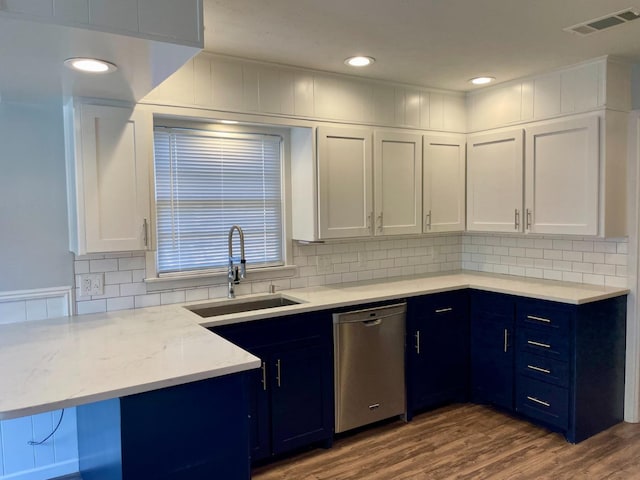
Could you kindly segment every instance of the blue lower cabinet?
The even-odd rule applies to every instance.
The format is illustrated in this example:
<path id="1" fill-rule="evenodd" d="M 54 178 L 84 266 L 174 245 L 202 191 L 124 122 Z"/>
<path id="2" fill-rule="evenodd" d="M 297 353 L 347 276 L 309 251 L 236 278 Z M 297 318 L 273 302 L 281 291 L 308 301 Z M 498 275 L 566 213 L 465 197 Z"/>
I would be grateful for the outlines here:
<path id="1" fill-rule="evenodd" d="M 407 372 L 406 379 L 408 416 L 420 410 L 456 401 L 463 402 L 468 400 L 469 370 L 469 340 L 468 289 L 412 298 L 408 299 L 407 320 L 407 363 Z"/>
<path id="2" fill-rule="evenodd" d="M 514 331 L 515 297 L 507 295 L 472 290 L 470 298 L 471 350 L 471 399 L 476 403 L 491 404 L 512 412 L 514 406 L 514 358 L 515 344 Z"/>
<path id="3" fill-rule="evenodd" d="M 213 328 L 214 332 L 259 357 L 262 361 L 261 368 L 252 372 L 250 391 L 250 431 L 251 461 L 255 462 L 309 445 L 316 443 L 330 444 L 333 436 L 334 418 L 332 323 L 331 314 L 326 312 L 311 313 L 254 322 L 248 322 Z"/>
<path id="4" fill-rule="evenodd" d="M 562 432 L 570 442 L 577 443 L 623 420 L 626 322 L 626 295 L 581 305 L 569 305 L 549 301 L 520 298 L 517 302 L 517 338 L 516 409 L 519 413 L 552 429 Z"/>
<path id="5" fill-rule="evenodd" d="M 249 450 L 249 374 L 239 373 L 76 407 L 80 471 L 84 480 L 123 480 L 147 478 L 172 480 L 209 479 L 246 480 L 250 478 Z"/>

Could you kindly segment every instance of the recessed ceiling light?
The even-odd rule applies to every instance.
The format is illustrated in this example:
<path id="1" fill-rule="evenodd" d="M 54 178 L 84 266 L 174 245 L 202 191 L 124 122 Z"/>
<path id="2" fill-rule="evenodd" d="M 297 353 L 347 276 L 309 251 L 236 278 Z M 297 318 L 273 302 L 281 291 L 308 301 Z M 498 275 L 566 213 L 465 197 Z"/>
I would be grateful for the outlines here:
<path id="1" fill-rule="evenodd" d="M 220 120 L 221 123 L 226 124 L 237 124 L 240 122 L 233 120 Z"/>
<path id="2" fill-rule="evenodd" d="M 373 57 L 363 56 L 353 56 L 345 59 L 344 64 L 355 67 L 362 67 L 370 65 L 376 61 Z"/>
<path id="3" fill-rule="evenodd" d="M 64 61 L 65 65 L 70 68 L 76 70 L 89 73 L 108 73 L 117 70 L 117 66 L 113 63 L 98 59 L 81 57 L 77 57 L 75 58 L 70 58 Z"/>
<path id="4" fill-rule="evenodd" d="M 476 77 L 469 80 L 472 84 L 477 85 L 484 85 L 492 82 L 496 79 L 493 77 L 482 76 L 480 77 Z"/>

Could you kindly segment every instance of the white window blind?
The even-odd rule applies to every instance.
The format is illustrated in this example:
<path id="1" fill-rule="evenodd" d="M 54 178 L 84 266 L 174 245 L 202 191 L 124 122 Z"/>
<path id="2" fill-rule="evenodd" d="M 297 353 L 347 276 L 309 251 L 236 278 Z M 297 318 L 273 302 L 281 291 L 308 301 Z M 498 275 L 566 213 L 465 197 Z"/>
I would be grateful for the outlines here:
<path id="1" fill-rule="evenodd" d="M 156 127 L 154 131 L 157 226 L 157 265 L 159 275 L 191 271 L 200 271 L 225 267 L 228 263 L 228 233 L 231 226 L 237 224 L 244 230 L 247 267 L 283 265 L 281 177 L 281 137 L 274 135 L 252 134 L 234 134 L 201 130 Z M 234 236 L 234 255 L 240 254 L 237 232 Z"/>

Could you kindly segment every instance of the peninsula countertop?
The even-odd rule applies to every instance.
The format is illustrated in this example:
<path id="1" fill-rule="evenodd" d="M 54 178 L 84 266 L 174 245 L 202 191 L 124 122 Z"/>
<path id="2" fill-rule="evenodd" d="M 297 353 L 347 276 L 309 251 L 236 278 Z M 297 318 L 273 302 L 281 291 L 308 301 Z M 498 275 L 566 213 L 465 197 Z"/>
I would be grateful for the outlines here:
<path id="1" fill-rule="evenodd" d="M 0 419 L 13 418 L 152 390 L 253 369 L 260 366 L 259 359 L 203 327 L 207 327 L 340 307 L 466 288 L 472 288 L 578 305 L 626 294 L 628 289 L 529 279 L 520 277 L 462 272 L 457 273 L 363 282 L 289 290 L 279 293 L 302 302 L 296 305 L 202 318 L 180 305 L 173 305 L 0 325 Z M 197 304 L 225 302 L 229 300 L 209 300 Z"/>

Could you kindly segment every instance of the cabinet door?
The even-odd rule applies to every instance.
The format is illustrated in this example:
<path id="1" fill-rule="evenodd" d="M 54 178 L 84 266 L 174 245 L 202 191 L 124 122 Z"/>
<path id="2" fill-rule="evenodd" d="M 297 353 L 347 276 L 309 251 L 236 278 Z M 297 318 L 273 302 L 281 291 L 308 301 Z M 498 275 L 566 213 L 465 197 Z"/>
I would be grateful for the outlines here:
<path id="1" fill-rule="evenodd" d="M 307 342 L 293 342 L 274 351 L 271 356 L 272 428 L 272 450 L 274 455 L 284 452 L 321 440 L 329 439 L 332 435 L 333 419 L 333 390 L 331 386 L 332 359 L 330 347 L 318 344 L 311 345 Z"/>
<path id="2" fill-rule="evenodd" d="M 505 295 L 482 292 L 472 292 L 471 299 L 471 373 L 472 401 L 479 403 L 488 403 L 512 410 L 514 398 L 514 351 L 515 341 L 513 337 L 515 308 L 513 299 Z"/>
<path id="3" fill-rule="evenodd" d="M 371 129 L 318 127 L 318 159 L 319 223 L 320 239 L 356 237 L 365 237 L 371 235 L 373 208 L 372 201 L 372 162 Z"/>
<path id="4" fill-rule="evenodd" d="M 463 136 L 448 137 L 424 136 L 423 143 L 423 200 L 424 232 L 442 232 L 465 231 L 465 168 L 466 162 L 465 141 Z"/>
<path id="5" fill-rule="evenodd" d="M 408 409 L 412 411 L 441 404 L 448 401 L 466 401 L 467 397 L 469 370 L 469 333 L 468 294 L 466 290 L 432 295 L 409 300 L 407 323 L 408 379 L 409 405 Z"/>
<path id="6" fill-rule="evenodd" d="M 523 178 L 523 129 L 515 129 L 504 132 L 469 136 L 467 140 L 468 157 L 467 208 L 467 227 L 468 231 L 522 232 Z"/>
<path id="7" fill-rule="evenodd" d="M 261 368 L 248 372 L 250 380 L 249 391 L 249 403 L 250 453 L 252 462 L 269 457 L 271 453 L 270 424 L 270 401 L 269 388 L 273 386 L 269 384 L 268 368 L 271 362 L 267 349 L 256 348 L 252 348 L 248 350 L 261 359 Z"/>
<path id="8" fill-rule="evenodd" d="M 526 231 L 530 233 L 596 235 L 598 231 L 598 204 L 599 165 L 598 116 L 554 122 L 526 129 L 526 202 Z"/>
<path id="9" fill-rule="evenodd" d="M 76 165 L 82 172 L 78 179 L 82 184 L 84 213 L 80 215 L 85 227 L 85 253 L 126 251 L 146 249 L 148 244 L 148 220 L 150 216 L 149 181 L 149 168 L 152 140 L 152 121 L 151 114 L 126 108 L 88 105 L 81 105 L 80 127 L 81 158 L 76 158 Z"/>
<path id="10" fill-rule="evenodd" d="M 422 138 L 418 135 L 376 131 L 374 135 L 375 146 L 374 157 L 374 163 L 375 199 L 374 203 L 375 219 L 375 235 L 413 234 L 422 232 Z"/>

